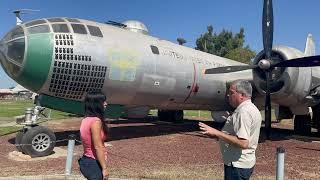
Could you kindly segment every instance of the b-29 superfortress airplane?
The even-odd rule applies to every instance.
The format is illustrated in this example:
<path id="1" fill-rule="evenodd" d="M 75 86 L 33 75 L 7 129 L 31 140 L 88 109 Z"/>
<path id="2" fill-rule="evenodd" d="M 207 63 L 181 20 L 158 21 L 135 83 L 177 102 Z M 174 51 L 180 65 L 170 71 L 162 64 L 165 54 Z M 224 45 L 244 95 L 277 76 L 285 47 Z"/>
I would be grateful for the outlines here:
<path id="1" fill-rule="evenodd" d="M 105 93 L 109 104 L 106 115 L 110 117 L 146 117 L 151 108 L 159 109 L 158 113 L 159 119 L 175 121 L 183 120 L 183 110 L 208 110 L 213 112 L 214 119 L 218 119 L 221 114 L 230 108 L 226 99 L 228 84 L 232 81 L 238 79 L 245 79 L 250 81 L 255 88 L 253 100 L 260 109 L 266 108 L 266 126 L 269 130 L 271 126 L 271 102 L 279 106 L 277 115 L 277 119 L 288 118 L 295 114 L 295 123 L 294 127 L 297 132 L 307 133 L 311 131 L 311 124 L 316 125 L 319 131 L 319 121 L 320 72 L 319 65 L 319 56 L 314 56 L 314 45 L 311 37 L 308 37 L 305 52 L 286 46 L 272 46 L 273 26 L 272 4 L 271 0 L 265 0 L 263 18 L 263 35 L 264 49 L 255 58 L 251 66 L 228 59 L 209 54 L 150 36 L 145 25 L 137 21 L 127 21 L 123 23 L 101 23 L 75 18 L 59 17 L 39 19 L 23 23 L 18 19 L 18 25 L 6 34 L 0 43 L 0 57 L 3 68 L 10 77 L 20 84 L 36 93 L 40 94 L 38 105 L 76 114 L 83 114 L 84 108 L 83 100 L 88 91 L 101 91 Z M 25 122 L 26 128 L 17 134 L 16 141 L 19 150 L 34 157 L 47 155 L 51 153 L 55 144 L 55 134 L 50 130 L 41 126 L 36 126 L 36 118 Z M 312 119 L 307 113 L 310 106 L 315 112 Z"/>

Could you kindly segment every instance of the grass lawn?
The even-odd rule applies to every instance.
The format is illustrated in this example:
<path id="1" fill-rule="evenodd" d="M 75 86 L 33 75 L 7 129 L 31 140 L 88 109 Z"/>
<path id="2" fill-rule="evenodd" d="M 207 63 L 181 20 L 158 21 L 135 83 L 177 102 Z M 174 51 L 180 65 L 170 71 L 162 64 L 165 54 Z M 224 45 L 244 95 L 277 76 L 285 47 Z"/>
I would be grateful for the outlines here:
<path id="1" fill-rule="evenodd" d="M 184 118 L 190 117 L 193 118 L 202 118 L 211 120 L 211 118 L 212 120 L 211 113 L 210 111 L 194 110 L 184 110 Z M 157 116 L 157 110 L 155 109 L 151 110 L 150 110 L 149 114 L 153 116 Z"/>
<path id="2" fill-rule="evenodd" d="M 23 127 L 19 126 L 7 126 L 3 127 L 0 127 L 0 136 L 1 136 L 14 133 L 21 129 Z"/>
<path id="3" fill-rule="evenodd" d="M 0 136 L 6 134 L 12 133 L 15 132 L 21 128 L 21 126 L 17 126 L 16 124 L 9 126 L 1 126 L 1 124 L 9 123 L 11 122 L 15 122 L 15 116 L 24 115 L 26 108 L 33 107 L 34 107 L 33 101 L 31 100 L 0 100 Z M 188 110 L 184 110 L 184 115 L 185 119 L 192 118 L 196 118 L 194 119 L 200 118 L 204 120 L 212 120 L 211 113 L 210 111 Z M 44 114 L 45 114 L 50 117 L 51 120 L 56 120 L 70 118 L 70 114 L 68 113 L 63 112 L 54 110 L 46 109 L 45 108 Z M 155 109 L 150 111 L 150 115 L 157 116 L 157 110 Z M 275 119 L 274 112 L 272 112 L 272 119 Z M 264 112 L 262 111 L 261 113 L 263 117 L 264 116 Z"/>
<path id="4" fill-rule="evenodd" d="M 24 114 L 27 107 L 32 107 L 34 106 L 32 102 L 32 100 L 16 100 L 18 101 L 12 100 L 0 100 L 0 117 L 12 118 L 16 116 Z"/>
<path id="5" fill-rule="evenodd" d="M 24 115 L 26 108 L 34 107 L 33 101 L 31 100 L 0 100 L 0 124 L 3 124 L 15 122 L 15 116 Z M 48 117 L 50 114 L 50 119 L 52 120 L 56 120 L 68 118 L 69 118 L 71 114 L 63 112 L 54 110 L 46 109 L 45 108 L 44 112 Z M 21 128 L 21 126 L 14 124 L 9 126 L 2 125 L 4 126 L 0 126 L 0 136 L 7 134 L 13 133 L 17 131 Z"/>
<path id="6" fill-rule="evenodd" d="M 211 114 L 211 112 L 209 111 L 193 110 L 187 110 L 185 111 L 184 112 L 184 116 L 187 117 L 196 117 L 208 119 L 212 119 Z"/>
<path id="7" fill-rule="evenodd" d="M 184 110 L 184 117 L 185 119 L 189 117 L 190 118 L 199 118 L 203 119 L 212 120 L 211 113 L 210 111 L 196 110 Z M 157 110 L 155 109 L 151 110 L 150 111 L 149 115 L 157 116 Z M 274 120 L 276 119 L 274 109 L 272 109 L 271 115 L 271 119 Z M 262 120 L 264 121 L 264 117 L 265 113 L 263 109 L 261 112 L 260 110 L 260 112 L 262 116 Z"/>
<path id="8" fill-rule="evenodd" d="M 26 108 L 34 107 L 32 100 L 16 100 L 18 101 L 12 100 L 0 100 L 0 116 L 3 120 L 3 118 L 8 118 L 10 119 L 15 117 L 16 116 L 20 115 L 24 115 Z M 53 119 L 62 119 L 67 118 L 69 117 L 69 113 L 67 113 L 59 111 L 54 110 L 46 109 L 44 113 L 48 116 L 50 112 L 50 117 Z"/>

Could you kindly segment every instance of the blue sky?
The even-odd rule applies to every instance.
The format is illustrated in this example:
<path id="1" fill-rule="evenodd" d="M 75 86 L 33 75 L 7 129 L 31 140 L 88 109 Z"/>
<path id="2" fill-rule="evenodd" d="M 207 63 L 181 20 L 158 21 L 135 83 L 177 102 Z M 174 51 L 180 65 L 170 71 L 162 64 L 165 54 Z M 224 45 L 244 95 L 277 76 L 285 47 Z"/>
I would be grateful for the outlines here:
<path id="1" fill-rule="evenodd" d="M 262 0 L 191 0 L 187 1 L 183 0 L 106 0 L 102 1 L 94 0 L 79 0 L 75 1 L 67 0 L 53 0 L 49 1 L 37 0 L 0 0 L 0 36 L 1 38 L 11 29 L 15 26 L 15 18 L 12 11 L 18 9 L 36 9 L 41 11 L 28 14 L 22 15 L 22 19 L 26 21 L 39 18 L 50 17 L 73 17 L 98 21 L 103 22 L 110 20 L 121 22 L 131 19 L 138 20 L 144 23 L 148 28 L 151 35 L 164 39 L 175 42 L 177 37 L 182 37 L 187 40 L 186 46 L 191 47 L 195 47 L 195 42 L 198 37 L 206 31 L 206 27 L 211 24 L 215 32 L 219 32 L 224 28 L 237 33 L 242 26 L 245 30 L 245 44 L 249 46 L 258 53 L 262 48 L 261 18 L 262 14 Z M 312 33 L 315 41 L 318 46 L 320 38 L 320 30 L 318 10 L 320 6 L 320 0 L 278 0 L 273 2 L 274 10 L 274 44 L 283 44 L 303 51 L 307 34 Z M 2 68 L 0 68 L 0 89 L 17 84 L 5 74 Z"/>

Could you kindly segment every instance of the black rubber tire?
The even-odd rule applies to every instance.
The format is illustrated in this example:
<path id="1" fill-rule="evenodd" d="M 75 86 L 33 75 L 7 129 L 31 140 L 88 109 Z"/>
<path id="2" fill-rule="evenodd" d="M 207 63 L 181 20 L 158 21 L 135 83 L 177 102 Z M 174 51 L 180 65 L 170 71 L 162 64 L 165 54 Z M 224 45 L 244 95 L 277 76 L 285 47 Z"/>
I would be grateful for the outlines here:
<path id="1" fill-rule="evenodd" d="M 183 115 L 184 117 L 183 110 L 158 110 L 158 118 L 160 121 L 175 122 L 175 123 L 182 122 L 183 120 Z"/>
<path id="2" fill-rule="evenodd" d="M 173 117 L 172 118 L 173 122 L 178 122 L 176 123 L 181 122 L 182 122 L 184 118 L 184 115 L 183 110 L 176 110 L 178 111 L 173 111 L 172 114 Z"/>
<path id="3" fill-rule="evenodd" d="M 316 129 L 317 129 L 317 136 L 320 137 L 320 106 L 319 104 L 313 107 L 312 108 L 313 114 L 313 118 L 312 120 Z"/>
<path id="4" fill-rule="evenodd" d="M 158 110 L 158 120 L 162 121 L 166 121 L 168 117 L 167 115 L 167 111 L 165 110 Z"/>
<path id="5" fill-rule="evenodd" d="M 32 157 L 40 157 L 50 155 L 52 152 L 56 142 L 56 138 L 54 132 L 49 129 L 45 127 L 41 126 L 38 126 L 28 129 L 22 139 L 21 143 L 23 144 L 22 149 L 24 153 L 31 156 Z"/>
<path id="6" fill-rule="evenodd" d="M 308 115 L 295 115 L 294 120 L 294 130 L 295 134 L 302 135 L 310 135 L 311 133 L 311 117 Z"/>
<path id="7" fill-rule="evenodd" d="M 16 147 L 19 152 L 23 152 L 21 142 L 24 134 L 24 130 L 22 129 L 23 130 L 19 130 L 16 134 L 15 143 Z"/>

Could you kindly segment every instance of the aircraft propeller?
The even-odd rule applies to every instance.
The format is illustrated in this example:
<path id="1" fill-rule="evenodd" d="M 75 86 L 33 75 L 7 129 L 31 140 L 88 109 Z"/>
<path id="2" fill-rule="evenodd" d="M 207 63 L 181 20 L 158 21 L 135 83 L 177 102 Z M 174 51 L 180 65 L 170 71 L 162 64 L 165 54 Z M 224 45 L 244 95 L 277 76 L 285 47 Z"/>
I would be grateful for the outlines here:
<path id="1" fill-rule="evenodd" d="M 307 67 L 320 66 L 320 56 L 313 56 L 291 59 L 286 61 L 282 61 L 277 63 L 272 64 L 272 54 L 273 32 L 273 13 L 272 0 L 264 0 L 263 13 L 262 20 L 263 42 L 264 51 L 265 55 L 265 59 L 260 60 L 257 65 L 247 65 L 227 66 L 215 68 L 207 69 L 203 72 L 206 74 L 215 74 L 235 72 L 244 70 L 253 69 L 260 69 L 265 72 L 266 78 L 265 103 L 265 120 L 266 134 L 268 140 L 270 138 L 271 122 L 271 112 L 270 89 L 270 85 L 272 70 L 276 67 Z"/>

